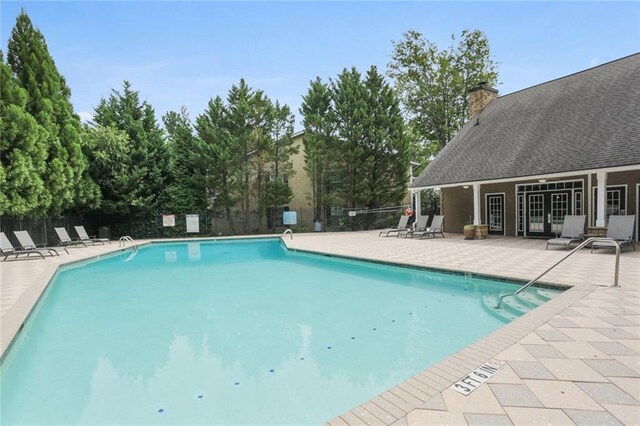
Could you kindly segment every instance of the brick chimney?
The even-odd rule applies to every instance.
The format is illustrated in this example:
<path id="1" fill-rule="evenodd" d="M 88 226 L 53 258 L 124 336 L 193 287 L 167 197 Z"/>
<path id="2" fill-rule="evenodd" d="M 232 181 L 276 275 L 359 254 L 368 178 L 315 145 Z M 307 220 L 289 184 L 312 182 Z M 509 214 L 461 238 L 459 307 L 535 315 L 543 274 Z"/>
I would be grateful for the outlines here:
<path id="1" fill-rule="evenodd" d="M 498 90 L 495 89 L 487 85 L 487 82 L 480 82 L 480 83 L 468 91 L 469 111 L 470 117 L 477 116 L 490 102 L 498 97 Z"/>

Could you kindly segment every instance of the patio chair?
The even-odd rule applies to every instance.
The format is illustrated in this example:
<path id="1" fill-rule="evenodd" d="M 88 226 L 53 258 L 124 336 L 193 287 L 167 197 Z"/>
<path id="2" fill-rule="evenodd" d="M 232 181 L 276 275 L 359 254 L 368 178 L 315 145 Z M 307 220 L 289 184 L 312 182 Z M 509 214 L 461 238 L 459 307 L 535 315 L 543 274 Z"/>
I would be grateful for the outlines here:
<path id="1" fill-rule="evenodd" d="M 409 218 L 410 217 L 406 215 L 402 215 L 399 220 L 397 227 L 398 228 L 392 228 L 385 230 L 380 231 L 379 236 L 382 236 L 384 233 L 387 238 L 390 234 L 394 233 L 398 233 L 406 231 L 408 223 Z"/>
<path id="2" fill-rule="evenodd" d="M 627 245 L 631 246 L 632 249 L 635 250 L 634 239 L 635 215 L 610 215 L 606 237 L 611 238 L 618 242 L 621 248 Z M 600 241 L 598 242 L 594 242 L 591 246 L 591 252 L 600 248 L 607 248 L 611 249 L 616 247 L 613 242 L 605 241 Z"/>
<path id="3" fill-rule="evenodd" d="M 15 259 L 20 255 L 25 255 L 28 257 L 32 254 L 38 254 L 43 260 L 46 254 L 53 256 L 53 254 L 49 252 L 36 249 L 22 250 L 16 250 L 4 232 L 0 232 L 0 251 L 1 255 L 5 255 L 3 260 L 5 260 L 11 255 L 15 255 Z M 31 257 L 31 259 L 37 259 L 37 257 Z"/>
<path id="4" fill-rule="evenodd" d="M 106 238 L 97 238 L 94 236 L 89 236 L 86 231 L 84 227 L 85 226 L 74 226 L 76 232 L 79 238 L 79 241 L 96 243 L 97 242 L 98 242 L 104 245 L 105 241 L 111 244 L 110 240 Z"/>
<path id="5" fill-rule="evenodd" d="M 88 241 L 72 240 L 65 228 L 61 227 L 54 228 L 59 240 L 59 244 L 64 247 L 81 245 L 87 248 L 87 242 L 95 246 L 95 243 Z"/>
<path id="6" fill-rule="evenodd" d="M 566 215 L 563 223 L 561 235 L 547 241 L 546 250 L 548 249 L 549 245 L 559 245 L 564 246 L 567 251 L 572 243 L 581 241 L 583 237 L 586 220 L 586 215 Z"/>
<path id="7" fill-rule="evenodd" d="M 62 248 L 68 255 L 68 251 L 63 247 L 50 247 L 45 244 L 36 245 L 32 239 L 28 232 L 29 231 L 14 231 L 14 234 L 19 241 L 21 245 L 20 250 L 38 250 L 47 251 L 52 254 L 59 255 L 57 249 Z"/>
<path id="8" fill-rule="evenodd" d="M 413 237 L 413 234 L 417 232 L 421 232 L 426 230 L 429 217 L 429 215 L 423 216 L 422 215 L 417 217 L 415 229 L 407 231 L 408 232 L 403 233 L 399 233 L 398 236 L 409 237 Z"/>
<path id="9" fill-rule="evenodd" d="M 432 236 L 435 238 L 437 234 L 441 235 L 444 239 L 443 226 L 444 215 L 434 215 L 431 225 L 423 231 L 413 233 L 412 238 L 415 236 L 422 238 L 426 236 Z"/>

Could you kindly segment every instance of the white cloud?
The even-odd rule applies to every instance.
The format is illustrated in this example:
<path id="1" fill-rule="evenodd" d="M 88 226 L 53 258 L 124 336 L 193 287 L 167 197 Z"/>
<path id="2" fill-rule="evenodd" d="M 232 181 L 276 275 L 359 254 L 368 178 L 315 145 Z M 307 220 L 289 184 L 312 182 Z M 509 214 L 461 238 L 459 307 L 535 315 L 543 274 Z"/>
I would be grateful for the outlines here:
<path id="1" fill-rule="evenodd" d="M 92 122 L 94 118 L 92 113 L 88 112 L 79 112 L 78 115 L 79 115 L 82 122 L 85 123 Z"/>

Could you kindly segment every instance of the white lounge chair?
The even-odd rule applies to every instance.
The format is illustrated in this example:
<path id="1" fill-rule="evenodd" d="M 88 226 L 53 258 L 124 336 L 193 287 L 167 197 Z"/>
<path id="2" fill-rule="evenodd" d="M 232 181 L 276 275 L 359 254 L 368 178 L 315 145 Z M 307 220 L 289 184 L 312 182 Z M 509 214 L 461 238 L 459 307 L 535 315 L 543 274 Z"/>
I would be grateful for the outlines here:
<path id="1" fill-rule="evenodd" d="M 72 246 L 81 245 L 86 247 L 88 242 L 93 245 L 95 245 L 95 243 L 88 241 L 87 242 L 78 240 L 73 240 L 68 234 L 65 228 L 61 227 L 54 228 L 59 240 L 59 244 L 64 247 L 68 246 Z"/>
<path id="2" fill-rule="evenodd" d="M 586 215 L 566 215 L 563 223 L 561 235 L 556 238 L 548 240 L 545 250 L 547 250 L 550 245 L 559 245 L 564 246 L 567 251 L 572 243 L 581 241 L 583 238 L 586 220 Z"/>
<path id="3" fill-rule="evenodd" d="M 11 255 L 15 255 L 15 259 L 16 258 L 21 255 L 25 255 L 28 257 L 32 254 L 38 254 L 43 260 L 46 254 L 53 256 L 53 253 L 46 250 L 32 249 L 16 249 L 12 244 L 7 237 L 4 232 L 0 232 L 0 253 L 5 256 L 3 260 L 5 260 Z M 30 257 L 33 259 L 37 259 L 37 257 Z"/>
<path id="4" fill-rule="evenodd" d="M 379 236 L 383 235 L 388 236 L 393 233 L 398 233 L 406 231 L 408 223 L 409 218 L 410 217 L 406 215 L 402 215 L 399 220 L 397 228 L 392 228 L 385 230 L 380 231 Z"/>
<path id="5" fill-rule="evenodd" d="M 437 234 L 441 235 L 444 239 L 443 226 L 444 215 L 434 215 L 431 225 L 423 231 L 413 233 L 412 238 L 415 236 L 422 238 L 426 236 L 432 236 L 435 238 Z"/>
<path id="6" fill-rule="evenodd" d="M 76 232 L 79 238 L 79 241 L 96 243 L 97 242 L 98 242 L 104 245 L 105 241 L 111 244 L 110 240 L 106 238 L 97 238 L 94 236 L 89 236 L 86 231 L 84 227 L 85 226 L 74 226 Z"/>
<path id="7" fill-rule="evenodd" d="M 609 219 L 606 237 L 614 239 L 622 247 L 627 245 L 631 246 L 633 250 L 635 250 L 634 239 L 635 215 L 610 215 Z M 601 241 L 597 242 L 594 242 L 591 247 L 591 252 L 600 248 L 608 248 L 610 249 L 615 248 L 615 243 L 606 241 Z"/>
<path id="8" fill-rule="evenodd" d="M 43 244 L 36 245 L 32 239 L 28 232 L 29 231 L 14 231 L 14 234 L 19 241 L 21 245 L 20 250 L 36 250 L 47 251 L 52 254 L 59 255 L 57 250 L 61 249 L 68 253 L 65 247 L 49 247 Z"/>

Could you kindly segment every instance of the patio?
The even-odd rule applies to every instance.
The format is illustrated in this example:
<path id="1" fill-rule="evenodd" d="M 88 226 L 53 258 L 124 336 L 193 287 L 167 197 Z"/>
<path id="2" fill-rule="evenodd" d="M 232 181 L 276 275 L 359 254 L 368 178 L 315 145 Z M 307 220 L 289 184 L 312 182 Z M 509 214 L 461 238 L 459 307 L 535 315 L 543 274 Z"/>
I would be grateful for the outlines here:
<path id="1" fill-rule="evenodd" d="M 609 251 L 599 251 L 593 254 L 584 249 L 547 275 L 542 281 L 573 286 L 569 290 L 537 309 L 369 401 L 330 421 L 332 425 L 376 424 L 635 424 L 640 414 L 640 252 L 626 250 L 620 257 L 620 288 L 611 288 L 615 256 Z M 461 235 L 448 234 L 446 238 L 423 240 L 378 237 L 378 231 L 347 233 L 298 234 L 283 241 L 292 249 L 417 266 L 456 270 L 526 280 L 533 278 L 565 255 L 566 251 L 559 249 L 544 250 L 545 241 L 507 237 L 464 241 Z M 119 250 L 116 243 L 110 245 L 69 249 L 70 254 L 44 260 L 0 261 L 1 290 L 2 352 L 7 348 L 59 265 L 107 254 Z M 492 357 L 508 364 L 466 398 L 448 387 Z"/>

